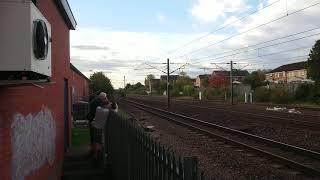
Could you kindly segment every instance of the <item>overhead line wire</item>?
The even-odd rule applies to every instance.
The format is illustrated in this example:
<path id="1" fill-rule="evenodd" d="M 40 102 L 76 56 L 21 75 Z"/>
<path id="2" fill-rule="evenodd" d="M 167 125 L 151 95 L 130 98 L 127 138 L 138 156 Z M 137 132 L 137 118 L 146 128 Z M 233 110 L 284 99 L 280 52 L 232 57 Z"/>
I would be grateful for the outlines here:
<path id="1" fill-rule="evenodd" d="M 247 15 L 243 16 L 239 18 L 236 19 L 238 20 L 232 21 L 232 22 L 222 26 L 221 27 L 214 30 L 204 35 L 194 39 L 173 50 L 170 51 L 166 54 L 172 54 L 174 52 L 179 50 L 184 47 L 188 46 L 188 45 L 193 43 L 194 42 L 198 41 L 214 33 L 226 28 L 227 27 L 239 21 L 243 21 L 242 20 L 247 18 L 252 15 L 257 13 L 275 4 L 280 1 L 282 0 L 278 0 L 260 9 L 254 11 Z"/>
<path id="2" fill-rule="evenodd" d="M 214 43 L 200 48 L 195 50 L 193 50 L 189 52 L 179 56 L 178 56 L 174 58 L 180 57 L 184 57 L 189 54 L 194 54 L 194 53 L 212 46 L 216 45 L 233 38 L 235 37 L 246 33 L 259 28 L 263 26 L 267 25 L 280 20 L 294 14 L 296 14 L 300 12 L 315 6 L 320 4 L 320 2 L 316 2 L 318 3 L 315 3 L 306 7 L 300 9 L 292 12 L 287 15 L 284 15 L 267 22 L 254 27 L 244 31 L 237 34 L 235 34 L 229 37 Z"/>

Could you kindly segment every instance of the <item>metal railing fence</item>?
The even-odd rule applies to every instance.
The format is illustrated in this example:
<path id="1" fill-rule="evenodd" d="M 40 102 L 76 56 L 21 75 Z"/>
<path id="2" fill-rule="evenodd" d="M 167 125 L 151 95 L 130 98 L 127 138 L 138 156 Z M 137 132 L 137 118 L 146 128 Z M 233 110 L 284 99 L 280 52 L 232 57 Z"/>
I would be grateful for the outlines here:
<path id="1" fill-rule="evenodd" d="M 167 149 L 147 133 L 145 132 L 143 128 L 136 123 L 134 119 L 128 118 L 123 115 L 114 112 L 110 112 L 104 133 L 104 150 L 107 155 L 107 162 L 111 163 L 112 173 L 115 180 L 203 180 L 204 176 L 203 173 L 199 173 L 198 166 L 198 162 L 196 157 L 187 157 L 181 158 L 171 151 Z"/>

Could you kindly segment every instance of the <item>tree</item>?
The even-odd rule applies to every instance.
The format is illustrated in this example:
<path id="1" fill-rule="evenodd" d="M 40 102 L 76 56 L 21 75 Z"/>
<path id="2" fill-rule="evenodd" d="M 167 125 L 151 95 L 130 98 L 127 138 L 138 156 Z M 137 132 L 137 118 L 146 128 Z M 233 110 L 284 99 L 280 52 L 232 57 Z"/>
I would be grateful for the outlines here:
<path id="1" fill-rule="evenodd" d="M 205 78 L 201 80 L 201 86 L 205 88 L 209 86 L 209 78 L 207 75 Z"/>
<path id="2" fill-rule="evenodd" d="M 209 79 L 209 86 L 215 88 L 226 87 L 228 85 L 229 81 L 227 77 L 222 75 L 214 75 L 216 76 L 211 76 Z"/>
<path id="3" fill-rule="evenodd" d="M 267 83 L 264 82 L 265 78 L 265 71 L 261 70 L 257 70 L 259 71 L 254 71 L 250 74 L 246 76 L 244 80 L 244 84 L 246 84 L 250 85 L 252 89 L 256 89 L 258 87 L 263 86 Z"/>
<path id="4" fill-rule="evenodd" d="M 106 76 L 105 76 L 103 72 L 94 72 L 90 77 L 91 82 L 90 85 L 90 89 L 92 92 L 96 92 L 101 91 L 105 92 L 109 95 L 112 96 L 114 89 L 109 78 Z"/>
<path id="5" fill-rule="evenodd" d="M 186 72 L 182 71 L 179 73 L 179 76 L 182 78 L 189 78 Z"/>
<path id="6" fill-rule="evenodd" d="M 306 65 L 307 71 L 307 76 L 315 81 L 317 82 L 315 83 L 320 83 L 320 40 L 317 40 L 314 46 L 313 47 L 310 51 L 308 60 Z"/>
<path id="7" fill-rule="evenodd" d="M 125 89 L 126 93 L 131 94 L 137 94 L 144 95 L 146 94 L 145 87 L 146 86 L 144 86 L 139 82 L 133 85 L 129 84 L 126 85 Z"/>
<path id="8" fill-rule="evenodd" d="M 149 74 L 149 76 L 148 74 L 145 80 L 145 87 L 150 90 L 153 91 L 153 86 L 152 88 L 153 84 L 153 82 L 152 84 L 153 79 L 155 79 L 155 76 L 153 74 Z"/>

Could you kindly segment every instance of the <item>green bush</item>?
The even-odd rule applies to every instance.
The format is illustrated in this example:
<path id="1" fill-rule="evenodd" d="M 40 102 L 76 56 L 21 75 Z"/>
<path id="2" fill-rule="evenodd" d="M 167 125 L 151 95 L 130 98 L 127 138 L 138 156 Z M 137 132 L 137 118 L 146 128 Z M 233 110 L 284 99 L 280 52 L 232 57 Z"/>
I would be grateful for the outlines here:
<path id="1" fill-rule="evenodd" d="M 282 88 L 277 88 L 272 90 L 270 98 L 271 102 L 279 104 L 286 104 L 293 101 L 293 97 L 291 95 L 286 89 Z"/>
<path id="2" fill-rule="evenodd" d="M 320 104 L 320 84 L 316 84 L 316 86 L 315 84 L 311 90 L 311 99 L 312 97 L 311 101 L 317 104 Z"/>
<path id="3" fill-rule="evenodd" d="M 183 88 L 183 94 L 186 96 L 193 96 L 195 92 L 195 90 L 193 86 L 191 85 L 184 85 Z"/>
<path id="4" fill-rule="evenodd" d="M 262 102 L 266 102 L 270 101 L 270 99 L 271 91 L 268 89 L 264 87 L 260 87 L 256 88 L 253 94 L 253 97 L 254 101 Z"/>
<path id="5" fill-rule="evenodd" d="M 301 85 L 297 88 L 297 89 L 295 93 L 295 100 L 300 101 L 307 101 L 309 100 L 312 87 L 312 85 L 307 84 L 303 84 Z"/>
<path id="6" fill-rule="evenodd" d="M 295 100 L 298 101 L 306 102 L 310 102 L 318 104 L 320 104 L 320 85 L 318 84 L 315 85 L 311 84 L 301 84 L 297 89 L 295 93 Z"/>

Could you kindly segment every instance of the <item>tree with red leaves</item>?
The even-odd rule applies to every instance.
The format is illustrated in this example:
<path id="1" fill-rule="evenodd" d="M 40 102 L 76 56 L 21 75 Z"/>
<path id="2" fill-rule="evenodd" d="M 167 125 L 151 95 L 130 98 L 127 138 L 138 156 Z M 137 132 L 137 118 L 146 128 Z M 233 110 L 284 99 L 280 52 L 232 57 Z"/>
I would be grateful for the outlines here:
<path id="1" fill-rule="evenodd" d="M 218 88 L 225 87 L 227 86 L 229 82 L 227 77 L 223 75 L 213 75 L 215 76 L 211 76 L 209 79 L 209 86 L 214 88 Z"/>

